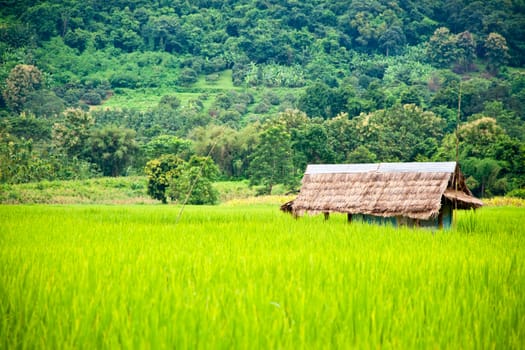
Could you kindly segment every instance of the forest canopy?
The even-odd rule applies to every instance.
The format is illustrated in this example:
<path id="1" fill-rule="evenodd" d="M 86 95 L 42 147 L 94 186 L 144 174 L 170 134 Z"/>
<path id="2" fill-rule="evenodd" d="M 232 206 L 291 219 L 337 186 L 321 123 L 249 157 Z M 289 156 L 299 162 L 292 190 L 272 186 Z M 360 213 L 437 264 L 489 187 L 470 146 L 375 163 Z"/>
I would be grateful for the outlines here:
<path id="1" fill-rule="evenodd" d="M 0 181 L 6 183 L 144 173 L 147 162 L 172 154 L 184 162 L 209 155 L 217 167 L 220 179 L 248 179 L 264 193 L 279 182 L 294 190 L 307 163 L 448 160 L 459 158 L 473 192 L 481 196 L 523 192 L 525 182 L 525 7 L 521 1 L 439 0 L 435 1 L 293 0 L 166 0 L 78 1 L 0 0 Z M 456 156 L 455 139 L 459 137 L 460 148 Z"/>

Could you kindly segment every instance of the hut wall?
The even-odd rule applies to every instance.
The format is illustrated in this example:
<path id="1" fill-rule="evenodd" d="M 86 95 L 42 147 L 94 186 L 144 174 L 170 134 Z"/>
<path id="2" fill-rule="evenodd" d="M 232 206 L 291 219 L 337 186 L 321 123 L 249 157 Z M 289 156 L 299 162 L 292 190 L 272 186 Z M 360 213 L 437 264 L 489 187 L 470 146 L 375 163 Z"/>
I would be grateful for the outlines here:
<path id="1" fill-rule="evenodd" d="M 398 226 L 397 219 L 396 217 L 384 217 L 362 214 L 356 214 L 352 215 L 352 221 L 364 222 L 370 224 L 388 225 L 396 227 Z"/>
<path id="2" fill-rule="evenodd" d="M 453 212 L 452 207 L 448 202 L 441 207 L 439 215 L 428 220 L 418 220 L 402 216 L 394 217 L 383 217 L 361 214 L 356 214 L 352 215 L 352 220 L 364 222 L 370 224 L 389 225 L 395 227 L 400 227 L 404 226 L 409 227 L 418 227 L 434 229 L 449 229 L 452 225 Z"/>

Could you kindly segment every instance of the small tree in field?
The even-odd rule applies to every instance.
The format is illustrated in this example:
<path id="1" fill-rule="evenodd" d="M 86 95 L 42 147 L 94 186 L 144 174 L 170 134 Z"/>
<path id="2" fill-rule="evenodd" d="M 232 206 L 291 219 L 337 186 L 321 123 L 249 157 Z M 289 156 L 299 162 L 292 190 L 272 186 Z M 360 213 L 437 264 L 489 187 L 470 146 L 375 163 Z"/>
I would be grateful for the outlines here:
<path id="1" fill-rule="evenodd" d="M 151 160 L 146 164 L 145 171 L 148 180 L 147 187 L 147 193 L 154 199 L 159 200 L 166 205 L 167 201 L 166 191 L 169 186 L 172 179 L 178 177 L 182 167 L 183 167 L 184 161 L 178 157 L 172 154 L 167 154 L 159 157 L 159 158 Z"/>
<path id="2" fill-rule="evenodd" d="M 171 177 L 168 194 L 171 199 L 183 203 L 196 205 L 209 204 L 215 204 L 218 199 L 218 192 L 212 186 L 213 182 L 217 177 L 219 173 L 218 168 L 210 157 L 206 157 L 192 156 L 188 162 L 184 164 L 180 172 L 177 177 Z"/>
<path id="3" fill-rule="evenodd" d="M 213 181 L 217 178 L 219 171 L 217 167 L 211 158 L 207 157 L 192 156 L 188 162 L 185 162 L 180 158 L 174 155 L 162 155 L 162 156 L 147 163 L 145 170 L 148 180 L 148 194 L 153 198 L 162 201 L 162 203 L 167 203 L 167 198 L 181 203 L 196 204 L 216 204 L 219 195 L 212 185 Z"/>

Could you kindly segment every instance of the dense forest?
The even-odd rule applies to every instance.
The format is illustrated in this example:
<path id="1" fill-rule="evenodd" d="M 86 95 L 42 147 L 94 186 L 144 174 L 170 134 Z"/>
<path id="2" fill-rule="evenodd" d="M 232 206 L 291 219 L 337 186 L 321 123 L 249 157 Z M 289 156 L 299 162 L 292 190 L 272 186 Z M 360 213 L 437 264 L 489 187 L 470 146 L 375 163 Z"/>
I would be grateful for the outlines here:
<path id="1" fill-rule="evenodd" d="M 120 0 L 112 1 L 90 0 L 0 0 L 0 185 L 44 180 L 89 178 L 99 176 L 148 175 L 150 195 L 160 200 L 180 200 L 192 179 L 203 178 L 195 187 L 195 203 L 213 202 L 216 198 L 209 184 L 216 179 L 247 179 L 263 193 L 269 193 L 277 183 L 295 191 L 307 163 L 459 160 L 470 187 L 477 196 L 508 195 L 525 196 L 525 2 L 518 0 L 387 0 Z"/>

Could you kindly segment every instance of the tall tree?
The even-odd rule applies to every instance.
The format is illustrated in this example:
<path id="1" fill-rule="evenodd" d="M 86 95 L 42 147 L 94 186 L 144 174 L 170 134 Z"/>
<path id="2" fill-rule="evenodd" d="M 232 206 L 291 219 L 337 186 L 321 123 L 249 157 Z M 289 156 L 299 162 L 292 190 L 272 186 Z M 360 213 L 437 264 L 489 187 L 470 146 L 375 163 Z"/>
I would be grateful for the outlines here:
<path id="1" fill-rule="evenodd" d="M 452 35 L 449 29 L 445 27 L 437 28 L 434 33 L 430 39 L 427 46 L 427 55 L 433 64 L 439 67 L 448 67 L 452 63 L 457 60 L 457 40 L 456 36 Z"/>
<path id="2" fill-rule="evenodd" d="M 445 122 L 441 117 L 412 104 L 396 105 L 391 108 L 361 115 L 352 120 L 360 145 L 366 146 L 370 152 L 376 155 L 379 161 L 411 161 L 429 159 L 436 152 L 438 143 L 442 136 Z"/>
<path id="3" fill-rule="evenodd" d="M 351 150 L 355 148 L 357 140 L 356 134 L 354 126 L 347 113 L 340 113 L 339 115 L 325 122 L 328 135 L 328 142 L 331 146 L 334 152 L 335 160 L 336 163 L 340 163 L 344 162 L 348 159 L 348 155 Z"/>
<path id="4" fill-rule="evenodd" d="M 468 158 L 462 162 L 462 169 L 467 177 L 467 183 L 472 190 L 482 198 L 488 195 L 492 195 L 494 191 L 502 190 L 499 185 L 498 176 L 502 168 L 500 162 L 494 159 L 488 158 L 478 159 L 480 158 Z"/>
<path id="5" fill-rule="evenodd" d="M 282 123 L 269 122 L 261 133 L 260 137 L 260 141 L 251 157 L 249 169 L 250 179 L 251 183 L 264 185 L 264 192 L 270 194 L 275 184 L 281 183 L 287 185 L 293 185 L 294 181 L 291 138 L 285 127 Z"/>
<path id="6" fill-rule="evenodd" d="M 388 57 L 390 53 L 395 53 L 399 52 L 401 48 L 406 44 L 406 38 L 402 28 L 400 25 L 392 25 L 383 32 L 381 34 L 379 37 L 379 43 L 380 47 L 384 49 L 387 57 Z"/>
<path id="7" fill-rule="evenodd" d="M 131 162 L 138 149 L 135 139 L 136 134 L 134 130 L 115 127 L 107 127 L 105 128 L 93 131 L 89 139 L 90 157 L 92 162 L 96 163 L 100 168 L 105 176 L 119 176 L 123 174 L 126 168 Z"/>
<path id="8" fill-rule="evenodd" d="M 473 35 L 469 31 L 465 31 L 458 34 L 457 37 L 457 41 L 459 64 L 463 72 L 467 72 L 471 70 L 471 67 L 475 59 L 476 55 L 476 43 Z"/>
<path id="9" fill-rule="evenodd" d="M 88 113 L 79 109 L 68 109 L 62 114 L 63 122 L 54 124 L 53 129 L 53 144 L 58 148 L 62 150 L 70 157 L 79 157 L 83 156 L 86 150 L 89 137 L 91 132 L 91 128 L 94 124 L 94 118 Z"/>
<path id="10" fill-rule="evenodd" d="M 167 193 L 170 198 L 180 203 L 184 203 L 196 205 L 209 204 L 216 204 L 218 197 L 218 192 L 213 186 L 213 182 L 217 179 L 219 172 L 218 168 L 210 157 L 192 156 L 188 162 L 184 164 L 176 177 L 171 177 L 169 187 Z"/>
<path id="11" fill-rule="evenodd" d="M 509 49 L 506 42 L 505 38 L 501 35 L 497 33 L 490 33 L 487 38 L 484 44 L 486 59 L 487 57 L 487 68 L 494 73 L 498 72 L 499 68 L 507 63 L 509 58 Z"/>
<path id="12" fill-rule="evenodd" d="M 32 93 L 41 88 L 43 84 L 43 76 L 41 71 L 36 67 L 32 65 L 20 64 L 13 68 L 6 79 L 5 86 L 3 93 L 4 100 L 7 106 L 15 113 L 19 113 L 24 109 L 24 105 L 26 104 Z"/>
<path id="13" fill-rule="evenodd" d="M 173 154 L 164 154 L 158 158 L 150 160 L 146 165 L 145 169 L 145 173 L 147 177 L 147 193 L 154 199 L 160 200 L 163 204 L 167 204 L 167 190 L 174 178 L 178 177 L 184 164 L 183 160 Z"/>

